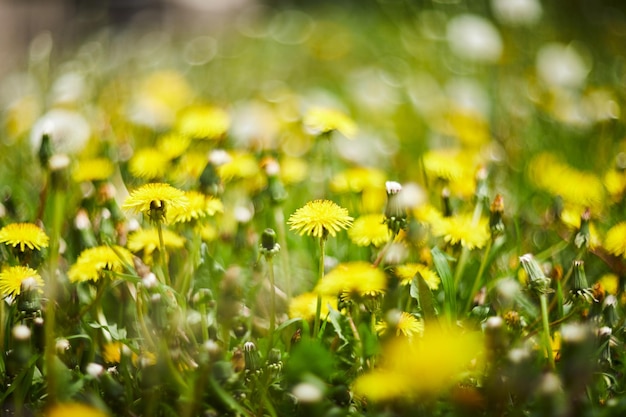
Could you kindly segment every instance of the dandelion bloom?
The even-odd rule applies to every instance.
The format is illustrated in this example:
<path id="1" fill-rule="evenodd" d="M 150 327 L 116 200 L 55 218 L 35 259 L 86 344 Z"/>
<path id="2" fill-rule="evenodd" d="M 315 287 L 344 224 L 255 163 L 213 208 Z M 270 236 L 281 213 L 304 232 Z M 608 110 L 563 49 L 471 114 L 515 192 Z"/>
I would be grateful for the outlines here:
<path id="1" fill-rule="evenodd" d="M 321 238 L 325 238 L 329 234 L 334 237 L 338 231 L 349 228 L 352 224 L 353 218 L 349 216 L 348 210 L 329 200 L 315 200 L 307 203 L 291 215 L 287 223 L 291 226 L 289 230 L 296 230 L 301 235 L 307 234 L 307 235 Z"/>
<path id="2" fill-rule="evenodd" d="M 423 334 L 424 328 L 424 323 L 413 315 L 403 311 L 393 318 L 395 322 L 391 327 L 387 321 L 382 321 L 376 324 L 376 331 L 380 334 L 384 334 L 388 332 L 390 328 L 395 328 L 396 332 L 396 336 L 403 336 L 409 338 Z"/>
<path id="3" fill-rule="evenodd" d="M 23 282 L 29 279 L 33 280 L 33 283 L 38 287 L 43 287 L 44 283 L 43 280 L 36 270 L 23 266 L 13 266 L 4 268 L 0 274 L 0 293 L 5 296 L 16 296 L 20 294 Z"/>
<path id="4" fill-rule="evenodd" d="M 366 262 L 361 261 L 341 263 L 323 277 L 322 281 L 317 286 L 316 291 L 323 295 L 336 295 L 340 294 L 345 297 L 350 297 L 351 293 L 361 296 L 381 294 L 386 288 L 386 276 L 381 270 Z"/>
<path id="5" fill-rule="evenodd" d="M 363 396 L 374 402 L 381 402 L 399 399 L 415 400 L 426 397 L 434 397 L 448 388 L 466 374 L 472 362 L 479 359 L 483 344 L 479 333 L 461 333 L 428 328 L 422 338 L 395 338 L 383 347 L 378 368 L 358 377 L 353 386 L 355 394 Z"/>
<path id="6" fill-rule="evenodd" d="M 183 111 L 177 123 L 177 131 L 184 135 L 194 138 L 201 139 L 217 139 L 221 137 L 226 133 L 230 126 L 230 117 L 226 111 L 216 107 L 203 105 L 190 107 Z"/>
<path id="7" fill-rule="evenodd" d="M 359 246 L 367 246 L 371 245 L 378 247 L 387 242 L 391 238 L 388 227 L 384 222 L 384 214 L 368 214 L 359 217 L 354 222 L 352 226 L 348 231 L 348 235 L 352 242 Z"/>
<path id="8" fill-rule="evenodd" d="M 127 198 L 122 207 L 125 210 L 141 213 L 148 214 L 155 208 L 165 209 L 170 208 L 176 209 L 181 208 L 186 208 L 188 205 L 188 199 L 184 192 L 165 183 L 149 183 L 138 188 L 131 192 L 130 196 Z"/>
<path id="9" fill-rule="evenodd" d="M 191 140 L 188 136 L 183 135 L 179 133 L 170 132 L 162 136 L 158 139 L 156 147 L 158 151 L 165 155 L 169 159 L 173 159 L 177 158 L 181 156 L 186 152 L 189 147 Z"/>
<path id="10" fill-rule="evenodd" d="M 123 345 L 120 341 L 113 341 L 112 342 L 108 342 L 103 345 L 101 353 L 103 359 L 106 363 L 111 364 L 119 364 L 121 361 Z"/>
<path id="11" fill-rule="evenodd" d="M 66 403 L 64 404 L 56 404 L 45 413 L 45 417 L 108 417 L 108 413 L 96 408 L 87 405 L 76 403 Z"/>
<path id="12" fill-rule="evenodd" d="M 399 279 L 402 285 L 410 285 L 413 279 L 418 272 L 431 290 L 437 290 L 441 281 L 437 273 L 425 265 L 417 263 L 408 263 L 403 265 L 399 265 L 394 268 L 394 272 Z"/>
<path id="13" fill-rule="evenodd" d="M 36 225 L 31 223 L 14 223 L 3 227 L 0 231 L 0 242 L 15 247 L 19 245 L 19 251 L 24 252 L 26 247 L 32 250 L 36 249 L 39 250 L 48 246 L 49 237 Z"/>
<path id="14" fill-rule="evenodd" d="M 341 193 L 353 192 L 358 193 L 363 192 L 366 188 L 374 187 L 383 188 L 386 180 L 386 174 L 382 170 L 374 168 L 358 167 L 354 167 L 343 171 L 335 175 L 332 179 L 330 185 L 331 189 L 336 192 Z"/>
<path id="15" fill-rule="evenodd" d="M 224 209 L 223 204 L 219 199 L 214 197 L 205 195 L 197 191 L 187 191 L 185 194 L 189 202 L 188 207 L 174 207 L 167 211 L 167 215 L 168 221 L 171 223 L 188 222 L 206 217 L 213 216 L 217 213 L 222 213 Z"/>
<path id="16" fill-rule="evenodd" d="M 141 229 L 129 235 L 127 245 L 129 250 L 136 253 L 143 251 L 145 256 L 150 257 L 155 250 L 160 246 L 158 233 L 158 229 Z M 184 238 L 169 230 L 163 230 L 162 233 L 164 246 L 171 248 L 182 248 L 185 242 Z"/>
<path id="17" fill-rule="evenodd" d="M 113 173 L 115 168 L 112 162 L 106 158 L 93 158 L 79 161 L 72 173 L 72 177 L 75 182 L 102 181 L 107 180 Z"/>
<path id="18" fill-rule="evenodd" d="M 307 292 L 295 297 L 291 299 L 289 307 L 289 318 L 302 318 L 303 320 L 310 321 L 314 320 L 316 314 L 317 296 L 314 292 Z M 321 317 L 326 317 L 329 312 L 329 308 L 337 309 L 337 296 L 322 296 L 321 313 Z"/>
<path id="19" fill-rule="evenodd" d="M 357 127 L 353 120 L 343 113 L 334 109 L 319 107 L 314 107 L 307 111 L 303 118 L 303 125 L 308 132 L 314 135 L 320 135 L 334 131 L 338 131 L 346 137 L 351 139 L 357 134 Z"/>
<path id="20" fill-rule="evenodd" d="M 468 249 L 479 249 L 483 247 L 490 238 L 489 228 L 486 219 L 481 219 L 477 222 L 474 222 L 471 214 L 461 214 L 456 216 L 442 218 L 441 221 L 437 222 L 433 225 L 433 234 L 436 236 L 443 236 L 445 241 L 453 245 L 459 244 Z"/>
<path id="21" fill-rule="evenodd" d="M 146 148 L 135 151 L 136 152 L 130 160 L 128 168 L 130 173 L 134 176 L 146 180 L 152 180 L 164 177 L 168 170 L 169 166 L 169 160 L 167 154 L 155 148 Z"/>
<path id="22" fill-rule="evenodd" d="M 98 281 L 104 271 L 122 272 L 125 264 L 132 264 L 132 255 L 129 251 L 122 247 L 117 246 L 113 247 L 105 246 L 99 246 L 84 250 L 79 256 L 75 263 L 70 268 L 68 275 L 70 282 Z"/>
<path id="23" fill-rule="evenodd" d="M 626 222 L 620 222 L 612 227 L 607 233 L 605 239 L 604 247 L 608 252 L 619 256 L 626 257 Z"/>

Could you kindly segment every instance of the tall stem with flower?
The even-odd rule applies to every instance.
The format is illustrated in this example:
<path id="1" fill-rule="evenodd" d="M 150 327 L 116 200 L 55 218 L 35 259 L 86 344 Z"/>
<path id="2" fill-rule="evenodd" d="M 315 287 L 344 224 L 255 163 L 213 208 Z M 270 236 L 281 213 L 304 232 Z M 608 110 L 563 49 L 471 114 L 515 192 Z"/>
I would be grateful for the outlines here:
<path id="1" fill-rule="evenodd" d="M 321 282 L 324 276 L 324 267 L 325 243 L 329 235 L 334 237 L 338 231 L 349 228 L 352 224 L 353 218 L 349 216 L 348 210 L 329 200 L 315 200 L 309 202 L 291 215 L 288 221 L 291 230 L 298 231 L 301 236 L 305 234 L 315 237 L 319 239 L 320 251 L 318 275 L 317 283 Z M 321 307 L 321 294 L 317 294 L 316 312 L 312 334 L 314 338 L 318 337 L 320 323 Z"/>

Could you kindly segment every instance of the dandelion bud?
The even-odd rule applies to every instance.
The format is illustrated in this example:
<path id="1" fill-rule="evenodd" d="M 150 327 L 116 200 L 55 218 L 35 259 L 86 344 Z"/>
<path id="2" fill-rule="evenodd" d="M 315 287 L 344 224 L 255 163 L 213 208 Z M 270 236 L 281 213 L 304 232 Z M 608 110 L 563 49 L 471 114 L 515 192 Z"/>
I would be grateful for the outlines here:
<path id="1" fill-rule="evenodd" d="M 30 338 L 32 333 L 31 332 L 30 328 L 24 325 L 18 325 L 14 327 L 13 326 L 12 332 L 13 338 L 17 341 L 28 341 Z"/>
<path id="2" fill-rule="evenodd" d="M 598 329 L 598 336 L 600 345 L 602 349 L 600 353 L 600 363 L 612 366 L 611 347 L 612 328 L 605 326 Z"/>
<path id="3" fill-rule="evenodd" d="M 48 166 L 50 173 L 51 187 L 56 190 L 67 190 L 69 181 L 68 172 L 67 168 L 69 167 L 71 161 L 68 155 L 64 154 L 56 154 L 51 156 L 48 162 Z"/>
<path id="4" fill-rule="evenodd" d="M 550 285 L 551 280 L 545 274 L 538 263 L 535 259 L 532 254 L 528 253 L 520 257 L 519 260 L 527 275 L 529 280 L 529 286 L 535 291 L 541 294 L 551 292 Z"/>
<path id="5" fill-rule="evenodd" d="M 588 247 L 590 243 L 590 224 L 589 226 L 591 216 L 589 208 L 586 208 L 581 217 L 580 227 L 575 237 L 574 242 L 577 248 Z"/>
<path id="6" fill-rule="evenodd" d="M 63 338 L 57 340 L 55 346 L 55 348 L 58 354 L 62 354 L 69 350 L 71 345 L 70 344 L 69 340 Z"/>
<path id="7" fill-rule="evenodd" d="M 508 343 L 507 339 L 505 323 L 502 317 L 496 316 L 492 316 L 486 320 L 484 328 L 486 339 L 486 344 L 489 351 L 493 356 L 494 359 L 498 358 L 500 352 L 503 352 Z"/>
<path id="8" fill-rule="evenodd" d="M 572 298 L 575 300 L 581 300 L 590 303 L 594 301 L 598 302 L 594 297 L 591 289 L 589 288 L 584 268 L 584 262 L 581 260 L 574 260 L 574 277 L 573 286 L 571 292 Z"/>
<path id="9" fill-rule="evenodd" d="M 259 367 L 259 354 L 256 347 L 254 343 L 249 341 L 245 343 L 243 347 L 244 351 L 245 369 L 249 371 L 256 371 Z"/>
<path id="10" fill-rule="evenodd" d="M 41 167 L 46 168 L 49 166 L 49 161 L 53 153 L 52 141 L 50 133 L 43 133 L 41 140 L 41 142 L 38 153 L 39 160 Z"/>
<path id="11" fill-rule="evenodd" d="M 444 187 L 442 190 L 441 194 L 442 202 L 442 212 L 444 217 L 451 217 L 453 213 L 451 205 L 450 196 L 450 191 L 448 187 Z"/>
<path id="12" fill-rule="evenodd" d="M 475 193 L 476 197 L 480 202 L 484 201 L 488 201 L 488 189 L 487 184 L 488 172 L 485 167 L 481 166 L 477 171 L 475 176 L 476 182 L 476 188 Z"/>
<path id="13" fill-rule="evenodd" d="M 92 362 L 87 365 L 85 370 L 86 374 L 90 376 L 95 379 L 99 378 L 104 372 L 104 368 L 102 365 L 95 363 Z"/>
<path id="14" fill-rule="evenodd" d="M 21 283 L 21 289 L 17 300 L 18 310 L 28 314 L 41 310 L 40 295 L 40 283 L 33 277 L 25 278 Z"/>
<path id="15" fill-rule="evenodd" d="M 280 245 L 276 241 L 276 232 L 270 228 L 266 228 L 263 232 L 261 236 L 260 250 L 263 255 L 267 257 L 274 255 L 280 251 Z"/>
<path id="16" fill-rule="evenodd" d="M 500 194 L 497 194 L 492 203 L 490 207 L 490 213 L 489 224 L 492 235 L 501 234 L 505 228 L 502 217 L 504 209 L 504 205 L 503 198 Z"/>
<path id="17" fill-rule="evenodd" d="M 618 323 L 619 319 L 616 309 L 617 303 L 617 298 L 613 295 L 608 295 L 605 299 L 603 305 L 602 315 L 607 326 L 614 327 Z"/>
<path id="18" fill-rule="evenodd" d="M 407 225 L 406 216 L 407 218 L 406 208 L 402 203 L 399 193 L 401 192 L 402 188 L 400 183 L 393 181 L 386 181 L 387 203 L 385 209 L 385 223 L 390 231 L 394 236 L 398 234 L 401 229 L 405 229 Z"/>

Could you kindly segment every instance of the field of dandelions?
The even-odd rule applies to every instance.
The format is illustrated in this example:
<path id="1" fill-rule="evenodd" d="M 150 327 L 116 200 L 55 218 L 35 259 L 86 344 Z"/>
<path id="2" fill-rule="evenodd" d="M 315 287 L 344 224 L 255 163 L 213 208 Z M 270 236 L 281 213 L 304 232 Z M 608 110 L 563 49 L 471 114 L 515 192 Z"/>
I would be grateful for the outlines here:
<path id="1" fill-rule="evenodd" d="M 227 31 L 191 36 L 154 30 L 101 31 L 69 48 L 43 33 L 30 44 L 28 65 L 1 80 L 0 177 L 0 416 L 372 416 L 609 416 L 625 414 L 626 136 L 623 121 L 626 43 L 623 14 L 606 12 L 576 25 L 538 0 L 495 0 L 488 2 L 380 2 L 364 11 L 352 6 L 308 10 L 256 8 L 242 13 Z"/>

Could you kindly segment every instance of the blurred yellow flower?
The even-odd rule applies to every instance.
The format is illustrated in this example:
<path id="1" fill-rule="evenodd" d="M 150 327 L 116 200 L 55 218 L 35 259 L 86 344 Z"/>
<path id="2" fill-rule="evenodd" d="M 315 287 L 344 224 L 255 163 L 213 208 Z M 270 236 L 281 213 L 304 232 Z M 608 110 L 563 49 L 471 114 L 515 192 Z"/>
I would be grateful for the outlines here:
<path id="1" fill-rule="evenodd" d="M 169 160 L 166 154 L 161 151 L 154 148 L 142 148 L 144 149 L 137 150 L 130 160 L 128 166 L 129 172 L 134 176 L 146 180 L 151 180 L 160 179 L 164 177 L 168 170 L 169 164 Z"/>
<path id="2" fill-rule="evenodd" d="M 10 296 L 14 297 L 20 294 L 22 287 L 22 283 L 26 280 L 31 279 L 34 286 L 40 290 L 44 285 L 44 281 L 36 270 L 25 266 L 12 266 L 6 267 L 0 272 L 0 293 L 4 296 Z"/>
<path id="3" fill-rule="evenodd" d="M 609 273 L 601 276 L 598 281 L 602 286 L 607 293 L 614 295 L 618 294 L 619 288 L 619 277 L 613 273 Z"/>
<path id="4" fill-rule="evenodd" d="M 385 216 L 382 214 L 367 214 L 361 216 L 355 220 L 352 226 L 348 231 L 348 235 L 352 242 L 359 246 L 368 246 L 372 245 L 378 247 L 390 240 L 391 236 L 388 227 L 384 222 Z"/>
<path id="5" fill-rule="evenodd" d="M 107 271 L 120 272 L 124 271 L 124 265 L 133 265 L 133 257 L 131 253 L 123 247 L 117 246 L 112 247 L 106 246 L 96 246 L 98 247 L 89 248 L 82 251 L 75 263 L 70 268 L 68 275 L 70 282 L 98 281 L 101 277 L 103 272 Z"/>
<path id="6" fill-rule="evenodd" d="M 490 138 L 490 134 L 488 122 L 482 115 L 477 112 L 463 109 L 455 109 L 448 114 L 447 120 L 449 124 L 452 135 L 458 138 L 462 144 L 469 146 L 477 147 L 489 142 Z"/>
<path id="7" fill-rule="evenodd" d="M 382 170 L 374 168 L 357 167 L 345 170 L 335 175 L 332 179 L 330 185 L 332 191 L 339 193 L 346 193 L 348 192 L 359 193 L 363 191 L 367 188 L 375 187 L 383 190 L 385 189 L 386 175 Z"/>
<path id="8" fill-rule="evenodd" d="M 419 272 L 429 288 L 434 291 L 438 289 L 441 281 L 437 273 L 424 264 L 414 263 L 408 263 L 403 265 L 399 265 L 394 268 L 394 272 L 400 280 L 401 285 L 410 285 L 413 279 L 416 275 Z"/>
<path id="9" fill-rule="evenodd" d="M 208 159 L 205 153 L 188 151 L 183 154 L 175 165 L 172 171 L 168 173 L 168 178 L 170 178 L 177 184 L 196 184 L 198 179 L 207 165 L 208 163 Z"/>
<path id="10" fill-rule="evenodd" d="M 338 231 L 349 228 L 352 224 L 353 218 L 349 216 L 348 210 L 329 200 L 316 200 L 308 202 L 305 206 L 298 209 L 292 214 L 287 222 L 291 226 L 289 230 L 295 230 L 301 235 L 308 234 L 306 235 L 322 238 L 326 238 L 329 234 L 334 237 Z"/>
<path id="11" fill-rule="evenodd" d="M 280 178 L 285 185 L 295 184 L 303 181 L 307 178 L 308 174 L 308 165 L 306 161 L 302 158 L 292 157 L 283 157 L 280 161 Z"/>
<path id="12" fill-rule="evenodd" d="M 349 298 L 353 295 L 359 296 L 376 295 L 385 291 L 387 282 L 384 272 L 367 262 L 361 261 L 347 262 L 341 263 L 324 276 L 315 289 L 316 292 L 323 295 L 341 295 L 342 297 Z"/>
<path id="13" fill-rule="evenodd" d="M 218 239 L 219 233 L 215 226 L 211 224 L 206 223 L 202 224 L 195 229 L 196 233 L 198 233 L 203 241 L 209 242 Z"/>
<path id="14" fill-rule="evenodd" d="M 459 214 L 449 217 L 444 217 L 439 221 L 434 223 L 432 229 L 433 235 L 443 237 L 444 241 L 452 245 L 458 244 L 471 250 L 482 248 L 490 238 L 490 234 L 487 220 L 482 218 L 475 223 L 471 214 Z"/>
<path id="15" fill-rule="evenodd" d="M 396 321 L 392 327 L 392 331 L 395 327 L 395 336 L 403 336 L 410 339 L 416 336 L 422 335 L 424 330 L 424 322 L 413 315 L 406 312 L 402 311 L 392 320 Z M 388 332 L 390 327 L 388 321 L 380 321 L 375 326 L 376 332 L 382 335 Z"/>
<path id="16" fill-rule="evenodd" d="M 604 243 L 604 247 L 608 252 L 618 256 L 626 257 L 626 222 L 620 222 L 609 229 L 606 235 Z"/>
<path id="17" fill-rule="evenodd" d="M 429 204 L 418 205 L 413 211 L 413 214 L 416 220 L 423 224 L 427 224 L 431 226 L 440 222 L 441 222 L 444 217 L 442 213 L 435 207 Z"/>
<path id="18" fill-rule="evenodd" d="M 102 348 L 101 354 L 104 361 L 108 364 L 119 364 L 121 361 L 122 352 L 123 344 L 118 341 L 112 341 L 104 344 Z"/>
<path id="19" fill-rule="evenodd" d="M 98 181 L 103 181 L 108 179 L 114 172 L 115 168 L 111 160 L 104 158 L 95 158 L 91 159 L 79 160 L 72 172 L 72 179 L 77 182 Z"/>
<path id="20" fill-rule="evenodd" d="M 307 321 L 311 321 L 315 318 L 317 302 L 317 294 L 313 292 L 307 292 L 292 298 L 289 305 L 289 318 L 301 318 Z M 329 312 L 329 306 L 336 310 L 337 308 L 337 296 L 322 296 L 321 313 L 322 318 L 327 316 Z"/>
<path id="21" fill-rule="evenodd" d="M 187 191 L 185 194 L 189 203 L 186 207 L 174 207 L 167 211 L 167 218 L 169 223 L 173 223 L 188 222 L 206 217 L 215 215 L 217 213 L 222 213 L 224 209 L 223 204 L 219 199 L 214 197 L 205 195 L 197 191 Z"/>
<path id="22" fill-rule="evenodd" d="M 158 139 L 156 146 L 159 152 L 163 154 L 168 159 L 175 159 L 183 155 L 189 147 L 191 140 L 189 137 L 176 132 L 169 132 Z"/>
<path id="23" fill-rule="evenodd" d="M 219 139 L 225 135 L 230 126 L 230 116 L 226 111 L 218 107 L 203 105 L 200 105 L 187 108 L 183 111 L 178 119 L 176 126 L 176 130 L 183 135 L 198 139 L 210 139 L 208 140 Z"/>
<path id="24" fill-rule="evenodd" d="M 338 131 L 347 138 L 353 139 L 357 132 L 357 127 L 353 120 L 352 120 L 344 113 L 334 109 L 321 107 L 313 107 L 306 112 L 303 117 L 303 124 L 306 131 L 312 135 L 317 136 L 334 131 Z"/>
<path id="25" fill-rule="evenodd" d="M 363 396 L 374 402 L 380 402 L 396 400 L 414 401 L 427 397 L 434 397 L 451 386 L 463 377 L 473 362 L 481 357 L 482 341 L 479 333 L 464 333 L 427 328 L 422 338 L 395 338 L 383 347 L 378 368 L 359 376 L 353 384 L 353 389 L 356 395 Z"/>
<path id="26" fill-rule="evenodd" d="M 45 414 L 45 417 L 107 417 L 110 415 L 106 412 L 88 405 L 76 403 L 58 403 L 50 408 Z"/>
<path id="27" fill-rule="evenodd" d="M 544 152 L 532 158 L 528 166 L 528 173 L 530 178 L 538 188 L 542 189 L 554 196 L 559 196 L 563 198 L 564 202 L 569 203 L 583 207 L 590 207 L 593 212 L 599 212 L 604 202 L 604 187 L 602 182 L 595 174 L 578 170 L 561 161 L 559 157 L 550 153 Z"/>
<path id="28" fill-rule="evenodd" d="M 160 209 L 166 212 L 169 209 L 173 209 L 186 208 L 189 203 L 187 198 L 184 192 L 165 183 L 150 183 L 133 190 L 122 206 L 122 209 L 137 213 L 150 214 L 150 210 Z"/>
<path id="29" fill-rule="evenodd" d="M 439 150 L 431 150 L 427 152 L 422 156 L 422 160 L 425 171 L 429 178 L 446 180 L 447 181 L 454 181 L 467 176 L 472 172 L 473 166 L 468 168 L 468 161 L 473 160 L 465 154 L 453 149 L 443 149 Z"/>
<path id="30" fill-rule="evenodd" d="M 160 245 L 158 232 L 157 229 L 140 229 L 128 235 L 127 248 L 134 253 L 143 252 L 145 261 L 150 264 L 152 261 L 151 257 L 154 251 L 158 249 Z M 171 248 L 183 248 L 186 239 L 171 231 L 166 229 L 162 230 L 163 242 L 166 247 Z"/>
<path id="31" fill-rule="evenodd" d="M 228 182 L 234 179 L 251 178 L 260 176 L 261 172 L 258 160 L 251 153 L 243 152 L 236 152 L 231 154 L 230 155 L 230 160 L 217 168 L 217 171 L 220 177 L 224 182 Z"/>
<path id="32" fill-rule="evenodd" d="M 19 251 L 24 252 L 27 246 L 31 250 L 35 249 L 40 250 L 48 246 L 49 238 L 37 225 L 30 223 L 13 223 L 3 227 L 0 231 L 0 242 L 15 248 L 19 245 Z"/>

